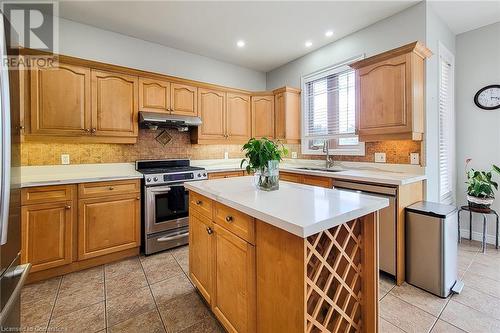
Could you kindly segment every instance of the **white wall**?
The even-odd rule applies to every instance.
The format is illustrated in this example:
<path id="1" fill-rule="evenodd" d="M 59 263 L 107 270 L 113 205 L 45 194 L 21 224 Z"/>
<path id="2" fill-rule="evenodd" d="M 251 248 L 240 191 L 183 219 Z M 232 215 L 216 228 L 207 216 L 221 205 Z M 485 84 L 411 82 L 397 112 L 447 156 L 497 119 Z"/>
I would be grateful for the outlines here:
<path id="1" fill-rule="evenodd" d="M 314 72 L 318 70 L 344 61 L 348 59 L 362 55 L 371 56 L 417 40 L 425 42 L 425 3 L 423 2 L 345 37 L 308 54 L 267 73 L 267 89 L 274 89 L 286 85 L 294 87 L 300 87 L 300 78 L 304 75 Z"/>
<path id="2" fill-rule="evenodd" d="M 482 87 L 492 84 L 500 84 L 500 22 L 482 28 L 457 35 L 456 44 L 456 105 L 457 127 L 457 197 L 459 204 L 465 204 L 465 198 L 466 188 L 464 183 L 465 179 L 463 166 L 466 158 L 472 158 L 471 166 L 476 169 L 489 170 L 492 164 L 500 165 L 500 110 L 492 111 L 485 111 L 475 106 L 473 99 L 476 92 Z M 488 225 L 488 232 L 491 242 L 495 233 L 493 218 L 490 217 L 491 221 Z M 482 227 L 478 216 L 474 224 L 473 232 L 482 232 Z M 492 208 L 500 213 L 500 193 L 496 193 L 497 198 Z M 468 216 L 464 213 L 463 218 L 467 223 L 462 222 L 462 228 L 468 228 Z M 500 181 L 500 176 L 496 175 L 496 181 Z"/>
<path id="3" fill-rule="evenodd" d="M 261 72 L 198 55 L 167 47 L 135 38 L 60 18 L 59 25 L 59 53 L 72 56 L 149 71 L 210 83 L 218 84 L 231 87 L 258 91 L 266 89 L 266 74 Z"/>
<path id="4" fill-rule="evenodd" d="M 426 64 L 426 110 L 425 115 L 426 119 L 426 123 L 424 147 L 424 152 L 426 160 L 426 173 L 427 177 L 426 188 L 426 199 L 430 201 L 439 201 L 439 154 L 438 147 L 439 143 L 438 139 L 439 131 L 438 96 L 439 80 L 439 69 L 438 71 L 439 57 L 438 46 L 440 42 L 453 54 L 455 54 L 455 36 L 441 19 L 435 12 L 430 4 L 426 2 L 426 34 L 425 43 L 428 48 L 433 52 L 433 56 L 427 59 Z"/>

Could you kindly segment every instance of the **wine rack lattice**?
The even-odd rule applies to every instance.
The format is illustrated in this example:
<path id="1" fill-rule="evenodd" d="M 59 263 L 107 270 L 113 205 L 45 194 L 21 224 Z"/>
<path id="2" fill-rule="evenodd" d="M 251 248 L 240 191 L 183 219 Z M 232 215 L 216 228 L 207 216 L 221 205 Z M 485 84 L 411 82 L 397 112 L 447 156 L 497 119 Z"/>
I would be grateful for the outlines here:
<path id="1" fill-rule="evenodd" d="M 306 264 L 306 332 L 359 332 L 361 328 L 361 246 L 361 221 L 357 219 L 310 236 L 305 240 Z"/>

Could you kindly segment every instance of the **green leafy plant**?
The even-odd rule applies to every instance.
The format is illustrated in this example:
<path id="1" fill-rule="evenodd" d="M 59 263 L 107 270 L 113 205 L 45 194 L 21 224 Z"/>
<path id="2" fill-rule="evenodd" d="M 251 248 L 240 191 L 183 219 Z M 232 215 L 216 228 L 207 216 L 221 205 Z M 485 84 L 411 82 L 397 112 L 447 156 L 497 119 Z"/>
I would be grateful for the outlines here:
<path id="1" fill-rule="evenodd" d="M 500 169 L 497 165 L 492 165 L 492 171 L 481 171 L 475 170 L 471 168 L 467 171 L 467 167 L 471 160 L 472 159 L 467 159 L 465 164 L 467 181 L 465 182 L 467 185 L 467 194 L 474 197 L 481 198 L 494 198 L 494 190 L 498 190 L 498 183 L 492 180 L 492 172 L 495 172 L 500 175 Z"/>
<path id="2" fill-rule="evenodd" d="M 287 155 L 288 151 L 284 145 L 277 142 L 275 142 L 264 137 L 265 138 L 259 139 L 251 138 L 247 143 L 243 145 L 242 149 L 245 153 L 245 157 L 240 164 L 240 168 L 247 162 L 246 171 L 249 173 L 257 170 L 263 172 L 268 166 L 268 162 L 274 160 L 281 161 L 283 157 Z"/>

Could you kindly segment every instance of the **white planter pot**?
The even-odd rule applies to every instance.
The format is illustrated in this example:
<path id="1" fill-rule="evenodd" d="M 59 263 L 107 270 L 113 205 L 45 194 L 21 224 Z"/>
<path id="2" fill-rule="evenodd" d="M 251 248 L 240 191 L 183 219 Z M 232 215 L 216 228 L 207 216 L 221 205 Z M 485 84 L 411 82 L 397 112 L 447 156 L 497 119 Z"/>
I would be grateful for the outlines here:
<path id="1" fill-rule="evenodd" d="M 469 206 L 479 208 L 489 208 L 493 202 L 494 200 L 494 198 L 481 198 L 468 195 L 467 194 L 467 199 L 469 203 Z"/>

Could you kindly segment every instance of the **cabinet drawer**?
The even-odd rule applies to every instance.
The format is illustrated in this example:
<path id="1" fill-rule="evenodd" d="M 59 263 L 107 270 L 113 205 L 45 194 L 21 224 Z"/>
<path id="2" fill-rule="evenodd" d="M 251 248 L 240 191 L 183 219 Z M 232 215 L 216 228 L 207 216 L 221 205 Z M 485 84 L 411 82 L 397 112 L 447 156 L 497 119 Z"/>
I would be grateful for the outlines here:
<path id="1" fill-rule="evenodd" d="M 319 187 L 332 188 L 332 180 L 331 178 L 318 176 L 304 175 L 303 183 L 307 185 L 317 186 Z"/>
<path id="2" fill-rule="evenodd" d="M 135 193 L 140 191 L 140 180 L 134 180 L 112 181 L 83 183 L 78 185 L 79 198 L 85 198 L 106 196 L 118 194 L 122 194 Z"/>
<path id="3" fill-rule="evenodd" d="M 302 183 L 303 181 L 303 175 L 299 174 L 284 172 L 280 172 L 279 174 L 279 178 L 280 180 L 292 182 L 297 183 Z"/>
<path id="4" fill-rule="evenodd" d="M 55 185 L 53 186 L 44 186 L 28 188 L 22 189 L 21 194 L 21 201 L 22 205 L 25 205 L 41 203 L 51 203 L 55 202 L 73 200 L 76 185 Z"/>
<path id="5" fill-rule="evenodd" d="M 209 173 L 208 178 L 209 179 L 232 178 L 230 177 L 239 177 L 244 175 L 244 172 L 242 171 L 230 171 L 228 172 L 221 172 Z"/>
<path id="6" fill-rule="evenodd" d="M 254 218 L 222 204 L 215 202 L 214 217 L 214 222 L 224 228 L 230 231 L 236 235 L 252 244 L 256 243 L 255 242 L 255 225 Z"/>
<path id="7" fill-rule="evenodd" d="M 189 209 L 195 211 L 211 220 L 212 218 L 212 213 L 213 201 L 210 199 L 195 192 L 190 191 L 189 194 Z"/>

